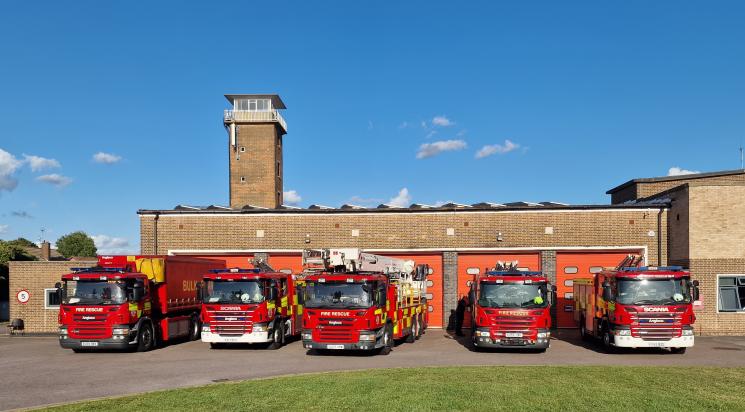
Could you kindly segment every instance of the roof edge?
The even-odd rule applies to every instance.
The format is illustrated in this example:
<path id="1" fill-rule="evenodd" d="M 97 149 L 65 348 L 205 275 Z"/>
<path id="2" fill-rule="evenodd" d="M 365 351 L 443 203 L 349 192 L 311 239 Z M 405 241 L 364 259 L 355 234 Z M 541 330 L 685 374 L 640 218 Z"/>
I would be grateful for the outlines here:
<path id="1" fill-rule="evenodd" d="M 636 183 L 650 183 L 670 181 L 707 178 L 732 175 L 745 174 L 745 169 L 733 169 L 735 170 L 730 170 L 710 172 L 674 176 L 670 176 L 647 178 L 641 178 L 633 179 L 606 191 L 606 194 L 612 194 Z"/>

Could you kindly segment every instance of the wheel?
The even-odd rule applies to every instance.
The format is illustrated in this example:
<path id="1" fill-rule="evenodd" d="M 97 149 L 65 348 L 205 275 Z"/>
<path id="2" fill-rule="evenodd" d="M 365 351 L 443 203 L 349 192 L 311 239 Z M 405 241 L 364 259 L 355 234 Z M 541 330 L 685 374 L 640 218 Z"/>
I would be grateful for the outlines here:
<path id="1" fill-rule="evenodd" d="M 380 350 L 379 354 L 383 355 L 387 355 L 391 352 L 393 344 L 392 331 L 391 325 L 389 323 L 385 328 L 382 339 L 383 346 Z"/>
<path id="2" fill-rule="evenodd" d="M 612 353 L 615 351 L 615 347 L 613 345 L 613 338 L 610 332 L 608 326 L 604 327 L 602 337 L 603 347 L 607 354 L 608 353 Z"/>
<path id="3" fill-rule="evenodd" d="M 584 341 L 588 341 L 590 337 L 587 332 L 586 325 L 586 321 L 584 317 L 580 317 L 580 325 L 579 330 L 581 339 Z"/>
<path id="4" fill-rule="evenodd" d="M 687 348 L 685 347 L 680 347 L 676 348 L 671 348 L 670 351 L 673 354 L 683 354 L 685 353 Z"/>
<path id="5" fill-rule="evenodd" d="M 191 317 L 190 324 L 190 329 L 189 340 L 193 341 L 198 340 L 200 339 L 201 333 L 201 326 L 198 317 L 195 315 Z"/>
<path id="6" fill-rule="evenodd" d="M 284 324 L 278 319 L 274 321 L 275 326 L 272 333 L 272 342 L 269 344 L 268 349 L 273 350 L 279 349 L 282 345 L 284 337 Z"/>
<path id="7" fill-rule="evenodd" d="M 423 334 L 423 329 L 422 324 L 423 324 L 421 320 L 421 315 L 416 318 L 416 324 L 417 328 L 416 332 L 415 337 L 416 340 L 420 339 Z"/>
<path id="8" fill-rule="evenodd" d="M 417 338 L 418 330 L 418 322 L 416 316 L 413 320 L 412 326 L 409 335 L 406 336 L 405 342 L 410 343 L 414 343 Z"/>
<path id="9" fill-rule="evenodd" d="M 154 348 L 155 342 L 155 338 L 153 328 L 150 323 L 143 323 L 138 335 L 138 339 L 137 352 L 145 352 L 150 350 Z"/>

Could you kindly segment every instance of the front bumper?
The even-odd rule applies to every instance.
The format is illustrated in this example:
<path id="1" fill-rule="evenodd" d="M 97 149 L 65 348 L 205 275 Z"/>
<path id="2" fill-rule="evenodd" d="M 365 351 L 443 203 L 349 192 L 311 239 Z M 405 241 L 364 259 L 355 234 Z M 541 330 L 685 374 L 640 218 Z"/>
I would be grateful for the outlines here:
<path id="1" fill-rule="evenodd" d="M 311 349 L 346 350 L 372 350 L 384 347 L 383 346 L 382 337 L 382 329 L 377 331 L 361 331 L 361 334 L 371 335 L 375 335 L 375 340 L 363 340 L 361 339 L 356 342 L 317 342 L 312 339 L 312 332 L 309 330 L 303 330 L 302 337 L 303 347 L 307 349 Z"/>
<path id="2" fill-rule="evenodd" d="M 526 338 L 492 338 L 491 334 L 488 336 L 483 336 L 479 335 L 478 330 L 474 332 L 473 342 L 476 347 L 483 348 L 508 349 L 548 349 L 550 345 L 550 331 L 547 329 L 539 329 L 538 334 L 544 334 L 545 337 L 539 337 L 534 340 Z"/>
<path id="3" fill-rule="evenodd" d="M 59 342 L 61 347 L 67 349 L 78 349 L 93 350 L 108 349 L 125 350 L 132 347 L 137 344 L 137 340 L 135 339 L 131 341 L 125 337 L 124 339 L 112 338 L 94 340 L 76 339 L 72 339 L 63 335 L 59 335 Z"/>
<path id="4" fill-rule="evenodd" d="M 210 332 L 202 331 L 201 335 L 201 339 L 203 342 L 214 343 L 269 343 L 272 339 L 270 333 L 266 331 L 249 333 L 238 336 L 236 335 L 222 335 Z"/>
<path id="5" fill-rule="evenodd" d="M 694 336 L 683 336 L 662 341 L 652 341 L 630 336 L 622 336 L 616 335 L 614 338 L 615 347 L 636 348 L 649 348 L 653 347 L 670 348 L 677 348 L 690 347 L 694 346 Z"/>

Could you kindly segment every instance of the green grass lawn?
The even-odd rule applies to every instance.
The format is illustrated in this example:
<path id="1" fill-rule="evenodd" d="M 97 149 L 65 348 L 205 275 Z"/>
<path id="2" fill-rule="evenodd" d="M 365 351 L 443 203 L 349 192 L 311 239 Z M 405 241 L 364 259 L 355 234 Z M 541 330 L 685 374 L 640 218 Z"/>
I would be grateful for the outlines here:
<path id="1" fill-rule="evenodd" d="M 407 410 L 496 410 L 500 411 L 615 410 L 653 410 L 659 412 L 674 410 L 745 410 L 745 368 L 643 367 L 536 367 L 457 367 L 375 370 L 316 374 L 219 384 L 187 389 L 165 391 L 125 397 L 65 405 L 51 409 L 67 411 L 112 410 L 130 411 L 141 410 L 261 410 L 284 411 L 307 410 L 322 411 L 335 410 L 380 411 Z"/>

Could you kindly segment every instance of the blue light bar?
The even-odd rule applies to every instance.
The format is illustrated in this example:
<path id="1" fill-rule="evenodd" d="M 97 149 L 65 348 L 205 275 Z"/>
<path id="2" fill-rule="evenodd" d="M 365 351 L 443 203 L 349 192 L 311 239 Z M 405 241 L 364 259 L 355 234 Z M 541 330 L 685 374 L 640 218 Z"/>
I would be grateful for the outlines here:
<path id="1" fill-rule="evenodd" d="M 212 269 L 208 271 L 211 273 L 216 273 L 214 274 L 223 273 L 261 273 L 261 270 L 257 268 L 250 269 L 236 268 L 231 268 L 227 269 Z"/>
<path id="2" fill-rule="evenodd" d="M 120 267 L 76 267 L 70 269 L 75 273 L 89 273 L 110 272 L 124 272 L 128 271 L 128 268 Z"/>
<path id="3" fill-rule="evenodd" d="M 543 276 L 543 273 L 538 271 L 489 271 L 484 274 L 495 276 Z"/>
<path id="4" fill-rule="evenodd" d="M 656 271 L 682 271 L 684 267 L 680 266 L 657 266 L 659 267 L 651 266 L 653 267 L 647 266 L 642 267 L 624 267 L 619 270 L 629 272 Z"/>

